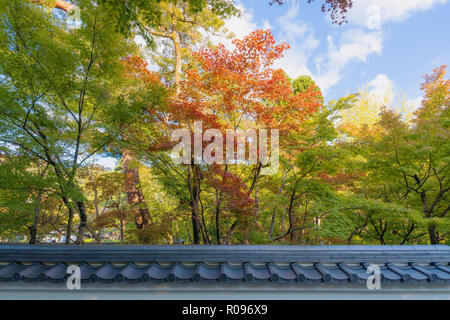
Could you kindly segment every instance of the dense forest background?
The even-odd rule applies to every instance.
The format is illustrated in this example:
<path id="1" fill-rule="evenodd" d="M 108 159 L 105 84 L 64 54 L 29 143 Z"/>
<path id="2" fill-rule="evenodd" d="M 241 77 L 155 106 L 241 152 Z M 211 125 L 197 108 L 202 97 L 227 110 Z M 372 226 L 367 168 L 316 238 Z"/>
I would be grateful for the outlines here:
<path id="1" fill-rule="evenodd" d="M 209 42 L 209 36 L 220 34 L 231 39 L 233 35 L 224 28 L 224 20 L 240 13 L 232 0 L 96 0 L 63 1 L 55 0 L 0 0 L 0 242 L 27 242 L 181 244 L 434 244 L 450 242 L 450 82 L 446 77 L 446 66 L 438 66 L 423 78 L 423 101 L 415 112 L 409 112 L 401 99 L 390 99 L 390 91 L 376 98 L 366 88 L 336 100 L 325 102 L 320 89 L 310 76 L 299 75 L 296 79 L 289 79 L 285 72 L 272 67 L 290 45 L 276 42 L 269 30 L 256 30 L 243 39 L 233 39 L 234 50 Z M 217 164 L 197 163 L 177 164 L 170 153 L 175 144 L 171 139 L 172 132 L 182 127 L 194 131 L 194 121 L 201 121 L 204 129 L 216 129 L 225 134 L 226 129 L 279 129 L 280 168 L 274 175 L 264 175 L 265 162 Z M 324 0 L 322 9 L 337 25 L 345 23 L 345 14 L 352 4 L 350 0 Z M 98 160 L 105 156 L 114 157 L 119 161 L 115 170 L 105 169 Z M 267 1 L 263 5 L 283 5 L 282 1 Z M 158 66 L 159 72 L 149 71 L 149 63 Z"/>

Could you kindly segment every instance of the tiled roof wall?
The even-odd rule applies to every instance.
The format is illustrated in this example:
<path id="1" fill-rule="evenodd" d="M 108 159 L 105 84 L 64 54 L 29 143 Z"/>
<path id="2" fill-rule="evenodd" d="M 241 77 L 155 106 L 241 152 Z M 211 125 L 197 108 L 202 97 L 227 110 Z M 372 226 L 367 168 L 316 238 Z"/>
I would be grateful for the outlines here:
<path id="1" fill-rule="evenodd" d="M 141 282 L 184 281 L 234 281 L 312 283 L 328 282 L 332 283 L 365 282 L 369 276 L 367 269 L 370 264 L 380 265 L 382 281 L 398 283 L 450 283 L 450 248 L 446 246 L 52 246 L 0 245 L 0 281 L 38 281 L 61 282 L 68 278 L 67 268 L 71 263 L 80 266 L 82 282 L 126 282 L 137 283 Z"/>

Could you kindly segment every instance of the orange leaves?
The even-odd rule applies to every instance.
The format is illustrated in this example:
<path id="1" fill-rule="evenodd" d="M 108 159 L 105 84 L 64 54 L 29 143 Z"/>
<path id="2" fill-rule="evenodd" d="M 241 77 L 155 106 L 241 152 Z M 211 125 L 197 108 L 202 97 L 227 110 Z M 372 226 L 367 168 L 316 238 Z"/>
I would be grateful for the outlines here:
<path id="1" fill-rule="evenodd" d="M 148 64 L 145 60 L 140 57 L 136 55 L 132 55 L 123 59 L 122 63 L 125 68 L 126 76 L 133 79 L 139 79 L 145 82 L 150 83 L 157 84 L 161 84 L 160 78 L 158 73 L 148 70 Z"/>
<path id="2" fill-rule="evenodd" d="M 448 109 L 450 105 L 450 80 L 445 79 L 446 70 L 447 66 L 443 65 L 433 70 L 433 74 L 424 76 L 425 82 L 421 86 L 421 88 L 424 92 L 424 98 L 422 101 L 422 106 L 416 113 L 418 116 L 420 122 L 427 118 L 434 117 L 447 108 Z"/>
<path id="3" fill-rule="evenodd" d="M 291 134 L 301 126 L 302 122 L 322 104 L 322 94 L 315 85 L 302 92 L 295 94 L 292 89 L 290 80 L 282 70 L 272 68 L 273 64 L 283 56 L 283 52 L 290 47 L 285 43 L 277 44 L 270 30 L 257 30 L 242 39 L 234 39 L 235 50 L 229 50 L 222 44 L 192 54 L 198 63 L 185 72 L 185 79 L 181 82 L 179 93 L 170 99 L 164 119 L 160 118 L 168 128 L 174 129 L 182 127 L 189 130 L 192 139 L 195 121 L 201 121 L 203 131 L 210 129 L 218 129 L 223 137 L 227 137 L 226 130 L 273 129 L 279 130 L 280 148 L 285 147 Z M 249 179 L 244 183 L 245 176 L 238 174 L 236 168 L 224 165 L 200 166 L 203 190 L 207 190 L 215 196 L 215 208 L 223 214 L 230 213 L 238 218 L 241 224 L 243 219 L 255 215 L 255 201 L 252 197 L 253 187 L 252 180 L 256 184 L 261 163 L 258 163 L 251 175 L 255 180 Z M 207 145 L 204 140 L 202 155 Z M 236 167 L 244 164 L 240 162 L 236 162 Z"/>
<path id="4" fill-rule="evenodd" d="M 361 178 L 364 174 L 362 172 L 350 173 L 346 173 L 340 172 L 334 175 L 329 175 L 325 172 L 323 172 L 319 174 L 319 179 L 324 182 L 335 186 L 338 187 L 345 185 L 352 184 L 352 182 L 356 180 Z"/>
<path id="5" fill-rule="evenodd" d="M 247 187 L 240 177 L 231 172 L 224 170 L 220 165 L 212 165 L 210 169 L 206 173 L 208 180 L 208 184 L 220 192 L 226 201 L 224 204 L 229 211 L 243 215 L 252 215 L 254 212 L 254 205 L 255 201 L 252 199 Z"/>
<path id="6" fill-rule="evenodd" d="M 258 29 L 242 39 L 235 39 L 231 42 L 237 47 L 232 52 L 227 49 L 221 44 L 214 48 L 208 48 L 193 54 L 201 63 L 203 69 L 208 72 L 218 73 L 225 76 L 230 75 L 245 77 L 246 76 L 252 76 L 259 77 L 267 72 L 266 76 L 270 76 L 270 70 L 261 70 L 272 65 L 274 61 L 282 57 L 282 52 L 289 48 L 289 44 L 285 43 L 277 45 L 272 35 L 270 30 L 266 30 Z"/>
<path id="7" fill-rule="evenodd" d="M 111 208 L 105 211 L 105 212 L 94 219 L 93 219 L 91 223 L 91 227 L 95 230 L 99 230 L 103 228 L 118 227 L 120 226 L 119 220 L 121 219 L 125 221 L 128 217 L 126 216 L 130 213 L 128 212 L 124 212 L 115 208 Z"/>
<path id="8" fill-rule="evenodd" d="M 425 97 L 423 105 L 426 105 L 430 100 L 433 96 L 439 95 L 444 100 L 443 103 L 449 103 L 450 95 L 450 80 L 446 79 L 445 78 L 446 71 L 447 65 L 443 65 L 433 70 L 433 74 L 424 76 L 425 82 L 421 85 L 421 89 L 425 92 Z"/>
<path id="9" fill-rule="evenodd" d="M 282 57 L 283 52 L 290 47 L 285 43 L 277 44 L 270 30 L 257 30 L 242 39 L 233 40 L 235 48 L 232 52 L 220 44 L 216 47 L 202 50 L 194 54 L 199 63 L 199 69 L 191 69 L 186 72 L 186 79 L 182 84 L 180 94 L 172 100 L 171 107 L 172 121 L 186 123 L 195 120 L 203 120 L 205 128 L 229 129 L 244 128 L 244 123 L 255 127 L 286 130 L 295 122 L 301 121 L 307 115 L 313 112 L 320 106 L 322 97 L 319 90 L 312 88 L 306 92 L 294 94 L 291 88 L 289 79 L 283 71 L 269 68 L 274 62 Z"/>
<path id="10" fill-rule="evenodd" d="M 421 85 L 421 89 L 425 91 L 430 91 L 436 88 L 437 86 L 442 85 L 448 85 L 449 81 L 444 79 L 446 72 L 447 65 L 443 65 L 433 70 L 433 73 L 430 75 L 424 75 L 424 79 L 427 81 Z"/>

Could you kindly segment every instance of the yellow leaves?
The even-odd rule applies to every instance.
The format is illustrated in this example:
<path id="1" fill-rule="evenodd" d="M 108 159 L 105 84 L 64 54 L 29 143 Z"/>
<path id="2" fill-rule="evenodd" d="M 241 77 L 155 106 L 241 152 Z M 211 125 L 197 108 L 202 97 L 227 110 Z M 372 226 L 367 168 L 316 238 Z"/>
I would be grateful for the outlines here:
<path id="1" fill-rule="evenodd" d="M 351 140 L 351 137 L 358 138 L 365 136 L 379 137 L 383 132 L 384 128 L 380 127 L 381 114 L 386 111 L 392 112 L 399 116 L 403 122 L 409 125 L 413 119 L 413 106 L 407 103 L 406 99 L 402 96 L 398 99 L 394 99 L 395 97 L 390 85 L 382 90 L 369 90 L 369 84 L 360 90 L 358 97 L 359 97 L 351 108 L 340 111 L 340 120 L 338 126 L 341 132 L 346 138 Z"/>
<path id="2" fill-rule="evenodd" d="M 366 88 L 361 90 L 359 98 L 353 107 L 349 109 L 341 111 L 341 122 L 351 124 L 357 128 L 362 128 L 364 125 L 371 126 L 375 125 L 379 119 L 379 114 L 382 108 L 390 99 L 387 92 L 385 96 L 376 96 L 370 93 L 368 89 Z"/>

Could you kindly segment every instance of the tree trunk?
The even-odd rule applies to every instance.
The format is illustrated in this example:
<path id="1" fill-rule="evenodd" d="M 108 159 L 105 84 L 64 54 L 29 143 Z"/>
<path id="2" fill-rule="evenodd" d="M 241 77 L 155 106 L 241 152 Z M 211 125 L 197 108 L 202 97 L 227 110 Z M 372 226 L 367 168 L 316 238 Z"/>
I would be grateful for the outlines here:
<path id="1" fill-rule="evenodd" d="M 198 187 L 196 183 L 194 183 L 193 190 L 193 195 L 191 198 L 191 217 L 193 229 L 193 236 L 194 244 L 201 244 L 202 229 L 201 225 L 199 209 L 198 193 L 199 193 Z"/>
<path id="2" fill-rule="evenodd" d="M 180 91 L 181 76 L 182 70 L 182 55 L 181 48 L 180 37 L 177 31 L 173 30 L 171 34 L 171 38 L 173 42 L 175 53 L 175 82 L 176 94 L 178 95 Z"/>
<path id="3" fill-rule="evenodd" d="M 62 0 L 56 0 L 54 4 L 56 9 L 59 9 L 67 12 L 73 5 L 66 1 Z M 32 0 L 32 2 L 37 4 L 42 5 L 44 1 L 42 0 Z"/>
<path id="4" fill-rule="evenodd" d="M 295 199 L 297 183 L 296 183 L 294 187 L 293 191 L 291 195 L 289 203 L 288 215 L 289 221 L 289 225 L 290 237 L 291 245 L 293 242 L 294 238 L 294 234 L 293 227 L 294 229 L 293 223 L 294 225 L 293 216 L 293 207 Z"/>
<path id="5" fill-rule="evenodd" d="M 352 245 L 353 233 L 353 231 L 347 239 L 347 243 L 348 245 Z"/>
<path id="6" fill-rule="evenodd" d="M 275 223 L 276 215 L 276 209 L 273 209 L 270 227 L 269 230 L 269 235 L 268 233 L 269 240 L 272 240 L 273 236 Z M 282 176 L 282 180 L 277 194 L 278 198 L 281 194 L 283 190 L 285 181 L 287 175 L 288 174 L 283 171 Z"/>
<path id="7" fill-rule="evenodd" d="M 66 245 L 70 244 L 72 232 L 73 218 L 73 208 L 66 197 L 64 195 L 62 198 L 64 203 L 67 208 L 69 212 L 69 216 L 68 221 L 66 235 L 65 243 Z"/>
<path id="8" fill-rule="evenodd" d="M 433 244 L 438 244 L 439 242 L 439 238 L 436 229 L 436 227 L 432 225 L 428 227 L 429 237 L 430 235 L 430 243 Z"/>
<path id="9" fill-rule="evenodd" d="M 124 220 L 122 215 L 121 213 L 120 222 L 120 244 L 122 244 L 124 239 Z"/>
<path id="10" fill-rule="evenodd" d="M 193 205 L 191 211 L 192 215 L 191 218 L 193 226 L 193 240 L 194 244 L 201 244 L 201 232 L 200 221 L 199 217 L 198 210 L 197 211 Z"/>
<path id="11" fill-rule="evenodd" d="M 209 245 L 210 243 L 210 241 L 206 224 L 204 217 L 204 213 L 203 206 L 201 206 L 201 210 L 198 211 L 201 212 L 201 221 L 200 225 L 202 234 L 203 242 L 205 244 Z"/>
<path id="12" fill-rule="evenodd" d="M 131 208 L 135 216 L 135 222 L 137 229 L 142 229 L 146 227 L 151 220 L 150 214 L 145 204 L 145 200 L 140 183 L 139 170 L 137 166 L 137 160 L 134 159 L 129 150 L 123 148 L 123 171 L 125 175 L 125 185 L 127 196 L 127 201 Z"/>
<path id="13" fill-rule="evenodd" d="M 192 224 L 193 230 L 193 244 L 201 244 L 202 229 L 201 224 L 199 208 L 199 203 L 200 189 L 197 170 L 197 166 L 193 164 L 188 166 L 188 180 L 189 184 L 188 186 L 190 195 L 191 217 Z"/>
<path id="14" fill-rule="evenodd" d="M 66 245 L 70 244 L 72 234 L 73 216 L 73 209 L 71 208 L 69 208 L 69 216 L 67 228 L 66 235 L 65 243 Z"/>
<path id="15" fill-rule="evenodd" d="M 237 221 L 239 220 L 235 220 L 231 226 L 227 231 L 226 235 L 225 244 L 229 245 L 230 244 L 231 236 L 234 230 L 237 226 L 239 222 Z"/>
<path id="16" fill-rule="evenodd" d="M 96 218 L 99 218 L 100 216 L 100 212 L 98 202 L 98 191 L 96 185 L 94 188 L 94 203 Z M 96 237 L 97 244 L 100 244 L 101 242 L 101 236 L 102 230 L 103 229 L 99 228 L 95 237 Z M 93 180 L 92 175 L 90 178 L 92 182 Z"/>
<path id="17" fill-rule="evenodd" d="M 84 235 L 87 229 L 87 217 L 85 205 L 83 201 L 77 201 L 76 204 L 80 218 L 80 223 L 78 231 L 78 235 L 76 241 L 77 244 L 82 244 L 84 241 Z"/>
<path id="18" fill-rule="evenodd" d="M 35 244 L 37 240 L 37 229 L 40 213 L 40 209 L 42 194 L 43 193 L 39 192 L 38 193 L 37 199 L 38 205 L 34 210 L 34 221 L 32 226 L 28 226 L 29 231 L 30 235 L 29 244 Z"/>
<path id="19" fill-rule="evenodd" d="M 27 226 L 29 230 L 29 244 L 36 244 L 36 240 L 37 230 L 36 226 L 34 224 L 31 226 Z"/>
<path id="20" fill-rule="evenodd" d="M 217 198 L 215 218 L 216 229 L 216 233 L 217 243 L 219 246 L 221 243 L 221 241 L 220 236 L 221 238 L 220 231 L 220 224 L 219 220 L 220 212 L 220 208 L 221 204 Z"/>

